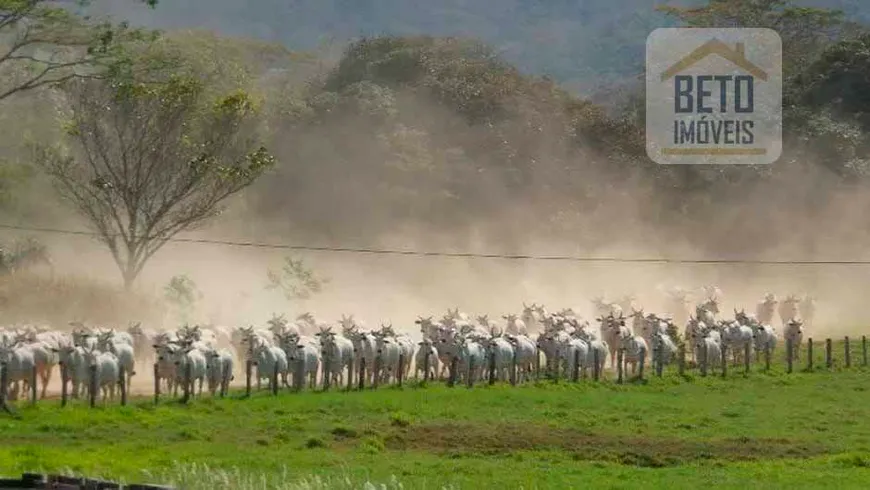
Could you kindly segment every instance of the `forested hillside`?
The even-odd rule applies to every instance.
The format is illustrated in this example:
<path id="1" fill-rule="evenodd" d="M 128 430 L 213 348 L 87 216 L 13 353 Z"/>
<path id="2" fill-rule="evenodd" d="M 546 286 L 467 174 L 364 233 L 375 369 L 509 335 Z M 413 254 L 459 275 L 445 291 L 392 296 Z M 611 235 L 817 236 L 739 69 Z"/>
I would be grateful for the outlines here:
<path id="1" fill-rule="evenodd" d="M 293 49 L 308 50 L 327 44 L 340 46 L 352 38 L 377 35 L 414 36 L 418 35 L 474 37 L 491 46 L 507 60 L 526 73 L 551 76 L 569 88 L 587 94 L 626 84 L 625 78 L 642 74 L 643 48 L 646 37 L 653 28 L 675 25 L 672 19 L 654 11 L 657 4 L 698 5 L 707 3 L 701 0 L 680 0 L 665 2 L 658 0 L 506 0 L 495 3 L 483 0 L 438 0 L 432 1 L 408 0 L 261 0 L 253 4 L 231 0 L 178 0 L 164 2 L 160 9 L 153 10 L 113 0 L 94 1 L 94 11 L 108 13 L 152 28 L 204 28 L 235 36 L 252 37 L 283 44 Z M 798 0 L 797 5 L 843 10 L 850 20 L 870 21 L 870 4 L 859 0 Z"/>

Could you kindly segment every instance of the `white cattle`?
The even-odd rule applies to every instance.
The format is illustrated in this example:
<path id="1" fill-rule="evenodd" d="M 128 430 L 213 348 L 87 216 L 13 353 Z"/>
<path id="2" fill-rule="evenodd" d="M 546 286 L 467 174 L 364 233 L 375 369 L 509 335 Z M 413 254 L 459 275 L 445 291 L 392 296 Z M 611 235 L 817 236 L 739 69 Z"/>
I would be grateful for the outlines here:
<path id="1" fill-rule="evenodd" d="M 500 381 L 508 381 L 513 364 L 514 352 L 514 346 L 506 339 L 499 336 L 486 340 L 482 345 L 485 349 L 486 365 L 486 371 L 488 374 L 491 364 L 489 363 L 494 363 L 496 378 Z"/>
<path id="2" fill-rule="evenodd" d="M 108 400 L 113 400 L 115 396 L 115 389 L 118 387 L 120 379 L 120 370 L 117 357 L 113 354 L 108 352 L 101 352 L 96 349 L 84 349 L 85 357 L 89 368 L 94 368 L 95 384 L 101 393 L 101 397 L 104 403 Z"/>
<path id="3" fill-rule="evenodd" d="M 398 374 L 399 357 L 401 353 L 401 348 L 393 338 L 389 337 L 381 332 L 375 332 L 376 344 L 376 353 L 380 360 L 380 368 L 379 372 L 375 373 L 380 383 L 386 383 L 390 381 L 392 377 Z"/>
<path id="4" fill-rule="evenodd" d="M 793 359 L 800 359 L 800 353 L 803 336 L 803 323 L 801 319 L 797 318 L 792 318 L 787 322 L 784 332 L 784 338 L 787 346 L 790 340 L 793 355 Z"/>
<path id="5" fill-rule="evenodd" d="M 297 369 L 298 364 L 301 360 L 302 380 L 303 385 L 307 379 L 308 387 L 313 389 L 316 385 L 316 376 L 321 364 L 320 351 L 316 346 L 305 343 L 298 343 L 286 346 L 288 361 L 292 369 Z M 296 382 L 294 378 L 294 387 Z"/>
<path id="6" fill-rule="evenodd" d="M 89 388 L 90 370 L 83 347 L 66 346 L 57 350 L 59 361 L 59 365 L 65 367 L 67 376 L 72 386 L 72 390 L 71 394 L 74 398 L 78 398 L 83 395 Z"/>
<path id="7" fill-rule="evenodd" d="M 772 357 L 776 349 L 777 339 L 775 328 L 769 325 L 764 325 L 756 323 L 750 327 L 753 329 L 754 344 L 756 355 L 756 360 L 759 360 L 761 354 L 767 350 Z"/>
<path id="8" fill-rule="evenodd" d="M 120 368 L 124 368 L 126 388 L 129 393 L 132 378 L 135 374 L 135 352 L 133 346 L 124 342 L 117 342 L 118 337 L 109 332 L 108 332 L 98 335 L 96 348 L 102 352 L 109 352 L 116 356 Z"/>
<path id="9" fill-rule="evenodd" d="M 670 364 L 677 356 L 678 347 L 668 334 L 661 330 L 657 330 L 651 335 L 650 344 L 652 347 L 652 359 L 659 359 L 663 366 L 664 365 Z"/>
<path id="10" fill-rule="evenodd" d="M 257 366 L 257 373 L 258 387 L 260 387 L 263 379 L 271 380 L 275 372 L 280 377 L 275 381 L 287 386 L 287 377 L 289 370 L 289 366 L 286 353 L 279 347 L 273 345 L 259 344 L 252 353 L 253 355 L 252 365 Z"/>
<path id="11" fill-rule="evenodd" d="M 213 350 L 205 354 L 206 358 L 207 378 L 208 389 L 213 397 L 219 389 L 222 395 L 228 391 L 229 383 L 234 380 L 233 369 L 234 371 L 234 353 L 228 348 L 223 348 L 219 350 Z"/>
<path id="12" fill-rule="evenodd" d="M 438 352 L 432 340 L 425 338 L 418 344 L 418 348 L 415 357 L 415 374 L 419 379 L 425 377 L 425 371 L 428 362 L 429 379 L 435 379 L 438 374 L 438 367 L 439 363 Z M 423 372 L 424 376 L 419 375 Z"/>
<path id="13" fill-rule="evenodd" d="M 649 364 L 649 348 L 647 343 L 642 336 L 633 336 L 629 334 L 622 337 L 620 345 L 624 351 L 624 356 L 623 360 L 626 365 L 630 365 L 632 375 L 637 371 L 637 365 L 643 357 L 645 364 Z"/>
<path id="14" fill-rule="evenodd" d="M 150 346 L 156 343 L 158 332 L 152 329 L 142 327 L 141 322 L 129 325 L 127 332 L 133 339 L 134 352 L 137 359 L 149 361 L 152 354 L 153 356 L 153 350 L 149 349 Z"/>
<path id="15" fill-rule="evenodd" d="M 181 347 L 174 343 L 167 343 L 155 344 L 152 346 L 155 350 L 157 369 L 157 378 L 166 386 L 166 393 L 177 397 L 179 385 L 184 381 L 179 375 L 180 371 L 178 370 L 174 360 L 175 352 Z"/>
<path id="16" fill-rule="evenodd" d="M 790 321 L 799 318 L 800 314 L 800 299 L 794 295 L 789 295 L 786 299 L 782 300 L 779 306 L 778 312 L 785 332 L 785 330 Z"/>
<path id="17" fill-rule="evenodd" d="M 620 315 L 619 317 L 610 314 L 597 319 L 601 324 L 601 337 L 608 346 L 610 350 L 611 366 L 616 366 L 617 362 L 617 350 L 621 344 L 623 337 L 631 336 L 631 331 L 625 325 L 625 318 Z"/>
<path id="18" fill-rule="evenodd" d="M 344 381 L 344 373 L 353 370 L 354 356 L 354 347 L 352 341 L 341 335 L 334 332 L 329 328 L 322 328 L 318 334 L 320 339 L 324 376 L 330 375 L 332 383 L 340 387 Z"/>
<path id="19" fill-rule="evenodd" d="M 576 369 L 581 369 L 585 376 L 586 372 L 586 368 L 590 366 L 590 348 L 588 343 L 579 338 L 570 338 L 560 346 L 559 353 L 559 357 L 563 364 L 565 370 L 563 374 L 567 377 L 573 375 L 575 368 L 575 359 L 578 363 Z"/>
<path id="20" fill-rule="evenodd" d="M 29 346 L 13 345 L 7 343 L 0 346 L 0 364 L 4 364 L 7 371 L 7 382 L 14 387 L 10 393 L 11 399 L 17 399 L 20 393 L 24 390 L 28 390 L 32 381 L 33 370 L 36 365 L 33 351 Z"/>
<path id="21" fill-rule="evenodd" d="M 536 343 L 526 335 L 507 335 L 506 338 L 514 347 L 517 353 L 517 381 L 522 382 L 531 377 L 533 373 L 538 353 Z"/>
<path id="22" fill-rule="evenodd" d="M 708 337 L 697 337 L 695 343 L 694 348 L 696 359 L 702 360 L 706 359 L 708 368 L 712 368 L 719 367 L 721 362 L 721 350 L 720 343 L 713 339 Z"/>
<path id="23" fill-rule="evenodd" d="M 505 329 L 505 333 L 512 335 L 528 335 L 528 330 L 525 323 L 515 314 L 502 315 L 502 317 L 506 322 Z"/>
<path id="24" fill-rule="evenodd" d="M 774 294 L 769 293 L 765 295 L 764 300 L 758 303 L 756 307 L 755 316 L 761 324 L 772 324 L 773 318 L 777 311 L 778 300 Z M 735 314 L 737 313 L 735 309 Z"/>
<path id="25" fill-rule="evenodd" d="M 729 322 L 724 332 L 723 341 L 732 354 L 734 361 L 737 362 L 744 356 L 747 348 L 751 351 L 753 344 L 753 330 L 748 326 L 742 325 L 737 321 Z"/>

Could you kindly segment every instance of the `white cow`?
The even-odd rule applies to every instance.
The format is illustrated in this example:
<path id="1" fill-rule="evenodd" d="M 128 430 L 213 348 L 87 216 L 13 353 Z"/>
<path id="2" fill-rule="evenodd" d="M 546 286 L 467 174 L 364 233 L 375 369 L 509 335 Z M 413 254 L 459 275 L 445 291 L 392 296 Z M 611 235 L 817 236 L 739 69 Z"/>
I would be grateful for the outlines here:
<path id="1" fill-rule="evenodd" d="M 96 348 L 102 352 L 109 352 L 116 356 L 119 366 L 123 368 L 126 376 L 125 382 L 127 391 L 129 392 L 132 378 L 135 374 L 135 352 L 133 346 L 124 342 L 119 342 L 119 338 L 110 332 L 106 332 L 98 335 Z"/>
<path id="2" fill-rule="evenodd" d="M 610 348 L 611 366 L 615 367 L 617 363 L 617 350 L 621 344 L 623 337 L 631 336 L 631 331 L 625 325 L 625 318 L 622 316 L 615 316 L 610 314 L 606 316 L 597 318 L 601 325 L 601 337 Z"/>
<path id="3" fill-rule="evenodd" d="M 90 376 L 89 365 L 86 358 L 84 349 L 82 347 L 66 346 L 57 350 L 60 365 L 65 367 L 68 378 L 72 385 L 72 393 L 73 398 L 78 398 L 86 393 L 89 388 L 89 382 Z"/>
<path id="4" fill-rule="evenodd" d="M 306 343 L 298 343 L 287 346 L 288 361 L 293 369 L 297 369 L 298 364 L 301 360 L 302 380 L 303 385 L 307 379 L 309 388 L 315 388 L 317 379 L 316 378 L 318 370 L 321 366 L 320 349 L 313 345 Z"/>
<path id="5" fill-rule="evenodd" d="M 642 336 L 634 336 L 630 334 L 622 336 L 620 345 L 624 351 L 624 362 L 626 366 L 630 365 L 632 374 L 636 373 L 638 364 L 643 357 L 645 364 L 649 364 L 649 348 L 647 343 Z"/>
<path id="6" fill-rule="evenodd" d="M 352 341 L 343 336 L 331 331 L 331 327 L 321 327 L 320 331 L 318 335 L 321 344 L 324 376 L 330 375 L 333 384 L 340 387 L 344 381 L 344 375 L 346 371 L 350 372 L 353 368 L 354 358 L 354 347 Z"/>
<path id="7" fill-rule="evenodd" d="M 388 383 L 398 372 L 399 357 L 401 353 L 401 348 L 395 340 L 381 332 L 375 332 L 374 335 L 376 339 L 376 352 L 380 359 L 380 370 L 376 375 L 380 383 Z"/>
<path id="8" fill-rule="evenodd" d="M 531 377 L 533 373 L 538 353 L 536 344 L 532 339 L 525 335 L 507 335 L 506 338 L 512 344 L 517 353 L 517 381 L 522 382 Z"/>
<path id="9" fill-rule="evenodd" d="M 234 353 L 228 348 L 223 348 L 219 350 L 212 350 L 206 354 L 207 381 L 208 389 L 213 397 L 219 389 L 222 395 L 228 391 L 229 383 L 234 380 L 233 370 L 234 368 Z"/>
<path id="10" fill-rule="evenodd" d="M 415 357 L 415 375 L 421 379 L 425 376 L 425 371 L 428 361 L 429 379 L 434 379 L 437 377 L 439 364 L 438 352 L 432 340 L 425 338 L 420 342 L 418 342 L 418 348 Z M 423 372 L 424 376 L 419 375 Z"/>
<path id="11" fill-rule="evenodd" d="M 772 293 L 767 293 L 764 298 L 764 300 L 757 305 L 755 315 L 759 322 L 763 324 L 772 324 L 773 318 L 776 313 L 778 302 L 776 296 Z M 737 313 L 735 309 L 735 314 Z"/>
<path id="12" fill-rule="evenodd" d="M 706 358 L 708 368 L 713 368 L 721 366 L 721 347 L 719 342 L 712 338 L 708 337 L 697 337 L 695 340 L 694 348 L 696 359 L 702 360 Z"/>
<path id="13" fill-rule="evenodd" d="M 514 352 L 514 348 L 511 342 L 500 336 L 495 336 L 481 343 L 485 351 L 486 372 L 488 372 L 490 367 L 490 362 L 494 362 L 496 379 L 500 381 L 506 381 L 510 379 L 510 371 L 513 365 Z"/>
<path id="14" fill-rule="evenodd" d="M 505 332 L 510 335 L 528 335 L 528 330 L 525 323 L 515 314 L 502 315 L 502 318 L 506 321 Z"/>
<path id="15" fill-rule="evenodd" d="M 289 366 L 286 353 L 279 347 L 272 345 L 260 344 L 253 350 L 253 359 L 252 364 L 257 367 L 257 371 L 258 387 L 261 386 L 262 379 L 271 380 L 276 371 L 279 378 L 275 381 L 287 386 L 287 377 L 289 370 Z"/>
<path id="16" fill-rule="evenodd" d="M 0 364 L 4 364 L 7 371 L 7 382 L 14 387 L 10 394 L 12 399 L 17 399 L 20 393 L 25 390 L 28 390 L 32 381 L 33 370 L 36 366 L 36 362 L 33 351 L 30 347 L 7 343 L 0 346 Z"/>
<path id="17" fill-rule="evenodd" d="M 117 358 L 114 354 L 107 352 L 101 352 L 94 348 L 86 348 L 84 351 L 86 360 L 89 368 L 95 368 L 94 374 L 96 379 L 95 383 L 98 389 L 101 393 L 101 397 L 104 403 L 108 400 L 113 400 L 115 396 L 115 390 L 118 386 L 120 381 L 120 369 Z"/>
<path id="18" fill-rule="evenodd" d="M 803 323 L 801 319 L 797 318 L 791 318 L 785 326 L 784 336 L 786 343 L 791 342 L 793 354 L 793 359 L 798 360 L 800 359 L 800 353 L 803 336 Z"/>

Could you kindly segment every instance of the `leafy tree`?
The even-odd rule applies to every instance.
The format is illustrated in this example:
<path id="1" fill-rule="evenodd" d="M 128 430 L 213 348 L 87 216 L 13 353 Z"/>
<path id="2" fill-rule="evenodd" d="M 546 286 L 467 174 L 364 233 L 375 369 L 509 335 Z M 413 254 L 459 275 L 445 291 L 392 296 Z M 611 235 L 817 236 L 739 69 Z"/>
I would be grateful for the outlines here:
<path id="1" fill-rule="evenodd" d="M 192 312 L 198 300 L 202 299 L 203 295 L 198 289 L 193 280 L 186 275 L 177 275 L 172 277 L 168 283 L 164 288 L 164 296 L 167 302 L 174 307 L 182 323 L 188 323 Z"/>
<path id="2" fill-rule="evenodd" d="M 40 264 L 44 264 L 50 267 L 53 274 L 53 263 L 45 245 L 33 238 L 16 241 L 10 248 L 0 246 L 0 275 L 13 274 L 21 270 Z"/>
<path id="3" fill-rule="evenodd" d="M 854 24 L 845 22 L 842 11 L 834 9 L 802 7 L 789 0 L 710 0 L 706 5 L 698 7 L 661 6 L 657 9 L 679 20 L 689 27 L 762 27 L 776 30 L 781 36 L 783 43 L 783 66 L 785 78 L 795 74 L 807 63 L 812 60 L 831 42 L 858 29 Z"/>
<path id="4" fill-rule="evenodd" d="M 49 0 L 0 0 L 0 39 L 4 40 L 0 47 L 0 101 L 20 92 L 66 81 L 79 76 L 95 76 L 113 60 L 122 41 L 142 37 L 145 31 L 130 29 L 126 22 L 118 25 L 108 22 L 94 22 L 90 19 L 78 16 Z M 135 0 L 155 7 L 157 0 Z M 79 5 L 87 4 L 88 0 L 76 0 Z"/>
<path id="5" fill-rule="evenodd" d="M 314 294 L 321 292 L 323 285 L 329 281 L 319 277 L 310 269 L 305 265 L 302 259 L 295 259 L 287 255 L 280 270 L 267 269 L 267 275 L 268 281 L 266 289 L 271 290 L 278 290 L 290 301 L 304 300 L 308 299 Z"/>
<path id="6" fill-rule="evenodd" d="M 203 224 L 221 212 L 225 200 L 251 184 L 275 163 L 275 159 L 259 142 L 259 121 L 255 100 L 243 90 L 211 97 L 207 84 L 197 77 L 177 75 L 143 81 L 126 70 L 106 80 L 76 79 L 65 85 L 68 146 L 64 147 L 39 146 L 36 157 L 37 165 L 51 177 L 60 195 L 88 220 L 110 252 L 121 272 L 125 287 L 129 289 L 149 259 L 176 234 Z"/>

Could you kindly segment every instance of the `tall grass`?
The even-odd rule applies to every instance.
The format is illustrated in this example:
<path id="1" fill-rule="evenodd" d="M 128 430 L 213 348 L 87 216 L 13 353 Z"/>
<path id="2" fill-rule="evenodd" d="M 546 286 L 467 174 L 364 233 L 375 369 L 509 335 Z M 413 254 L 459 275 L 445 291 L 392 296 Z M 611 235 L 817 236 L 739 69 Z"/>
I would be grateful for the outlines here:
<path id="1" fill-rule="evenodd" d="M 145 478 L 151 481 L 185 490 L 216 490 L 220 489 L 247 490 L 403 490 L 404 486 L 393 476 L 387 484 L 355 480 L 348 477 L 336 477 L 326 478 L 315 475 L 301 476 L 285 467 L 280 471 L 271 474 L 247 472 L 236 467 L 231 469 L 213 468 L 206 464 L 183 464 L 176 461 L 171 468 L 155 473 L 145 471 Z"/>

